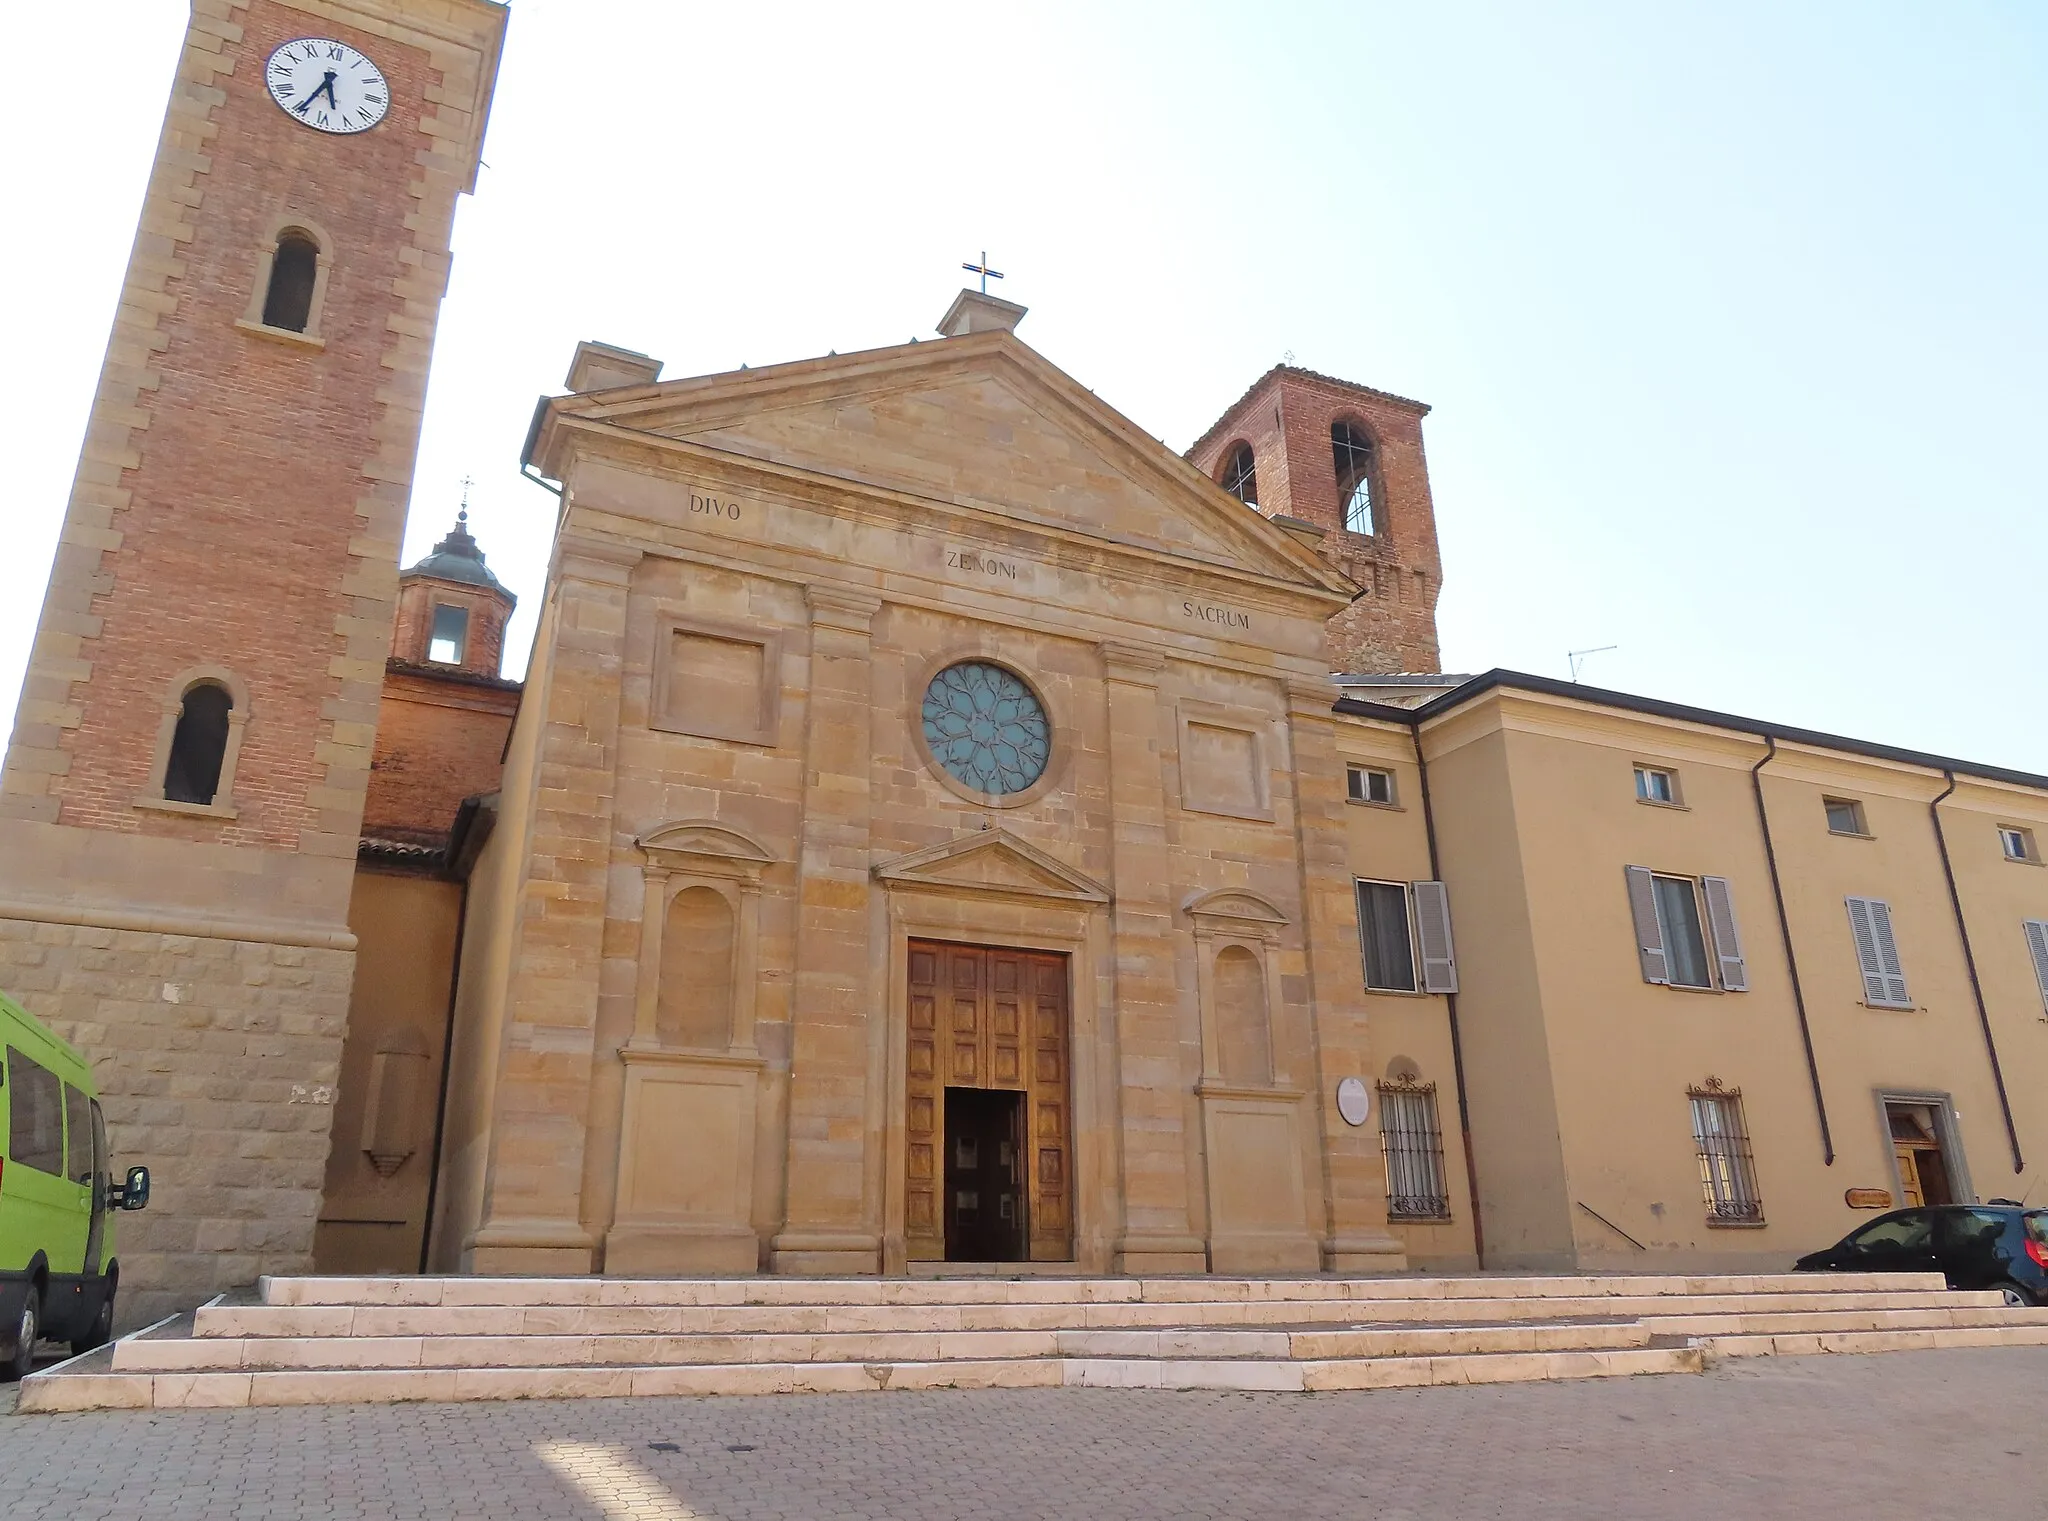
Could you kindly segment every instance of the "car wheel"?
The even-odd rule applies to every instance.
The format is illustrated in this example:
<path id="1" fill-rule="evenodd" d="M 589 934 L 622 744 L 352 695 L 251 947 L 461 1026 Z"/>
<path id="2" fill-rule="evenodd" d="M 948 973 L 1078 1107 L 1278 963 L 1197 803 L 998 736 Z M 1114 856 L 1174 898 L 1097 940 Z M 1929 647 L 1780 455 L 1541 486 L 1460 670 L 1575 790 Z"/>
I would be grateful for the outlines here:
<path id="1" fill-rule="evenodd" d="M 40 1292 L 32 1285 L 24 1300 L 14 1332 L 11 1354 L 4 1363 L 0 1363 L 0 1381 L 17 1381 L 33 1371 L 36 1346 L 40 1335 Z"/>
<path id="2" fill-rule="evenodd" d="M 114 1293 L 111 1289 L 105 1297 L 91 1326 L 83 1336 L 74 1338 L 70 1341 L 70 1349 L 74 1356 L 90 1352 L 104 1345 L 110 1340 L 114 1316 Z"/>
<path id="3" fill-rule="evenodd" d="M 2006 1307 L 2033 1307 L 2036 1303 L 2035 1298 L 2025 1289 L 2014 1283 L 2008 1281 L 1997 1285 Z"/>

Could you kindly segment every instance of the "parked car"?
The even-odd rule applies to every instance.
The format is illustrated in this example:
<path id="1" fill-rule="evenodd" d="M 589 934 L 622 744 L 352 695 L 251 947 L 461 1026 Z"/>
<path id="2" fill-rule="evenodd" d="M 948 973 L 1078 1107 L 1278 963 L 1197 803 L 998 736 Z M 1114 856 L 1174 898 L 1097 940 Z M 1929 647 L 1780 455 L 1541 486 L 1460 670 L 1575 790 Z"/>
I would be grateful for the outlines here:
<path id="1" fill-rule="evenodd" d="M 1794 1266 L 1798 1271 L 1859 1271 L 1942 1272 L 1950 1289 L 1999 1289 L 2010 1305 L 2048 1305 L 2048 1209 L 2028 1209 L 2005 1200 L 1986 1204 L 1911 1208 L 1890 1212 L 1853 1231 L 1836 1245 L 1800 1258 Z"/>
<path id="2" fill-rule="evenodd" d="M 109 1210 L 145 1208 L 150 1190 L 148 1169 L 134 1166 L 121 1184 L 112 1180 L 105 1124 L 88 1062 L 13 1001 L 0 994 L 0 1197 L 0 1379 L 18 1379 L 31 1370 L 39 1339 L 68 1341 L 74 1353 L 90 1350 L 110 1339 L 119 1274 Z"/>

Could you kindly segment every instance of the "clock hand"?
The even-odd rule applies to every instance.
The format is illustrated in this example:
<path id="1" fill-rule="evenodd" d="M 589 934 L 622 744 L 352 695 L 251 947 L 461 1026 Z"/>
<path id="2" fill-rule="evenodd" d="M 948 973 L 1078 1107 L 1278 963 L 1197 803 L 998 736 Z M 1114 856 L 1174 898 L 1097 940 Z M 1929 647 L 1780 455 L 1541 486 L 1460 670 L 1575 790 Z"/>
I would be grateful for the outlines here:
<path id="1" fill-rule="evenodd" d="M 338 112 L 339 108 L 334 89 L 334 83 L 337 76 L 336 71 L 326 71 L 322 84 L 314 89 L 304 101 L 294 108 L 296 114 L 305 115 L 322 93 L 326 94 L 333 109 Z"/>

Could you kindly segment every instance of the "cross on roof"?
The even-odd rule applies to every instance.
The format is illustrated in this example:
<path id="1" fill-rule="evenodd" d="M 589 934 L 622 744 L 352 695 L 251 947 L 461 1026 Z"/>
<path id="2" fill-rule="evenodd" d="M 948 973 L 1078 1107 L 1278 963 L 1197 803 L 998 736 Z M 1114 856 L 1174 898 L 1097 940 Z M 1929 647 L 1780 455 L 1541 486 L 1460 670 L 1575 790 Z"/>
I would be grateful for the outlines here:
<path id="1" fill-rule="evenodd" d="M 980 292 L 987 295 L 989 279 L 1004 279 L 1003 274 L 988 267 L 988 256 L 984 250 L 980 255 L 981 263 L 964 263 L 962 267 L 968 272 L 977 274 L 981 277 Z"/>

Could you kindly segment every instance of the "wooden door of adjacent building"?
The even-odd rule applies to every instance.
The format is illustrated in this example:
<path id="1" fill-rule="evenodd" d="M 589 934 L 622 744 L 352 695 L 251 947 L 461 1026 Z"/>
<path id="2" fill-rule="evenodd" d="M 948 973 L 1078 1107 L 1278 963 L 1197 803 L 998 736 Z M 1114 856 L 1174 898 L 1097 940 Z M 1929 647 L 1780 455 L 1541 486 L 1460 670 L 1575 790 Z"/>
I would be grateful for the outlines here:
<path id="1" fill-rule="evenodd" d="M 947 1089 L 997 1089 L 1024 1093 L 1023 1142 L 1026 1177 L 1025 1261 L 1068 1261 L 1073 1255 L 1068 957 L 1053 953 L 913 940 L 908 947 L 906 1219 L 907 1254 L 911 1260 L 944 1260 L 948 1257 Z M 976 1239 L 955 1230 L 955 1240 Z"/>

